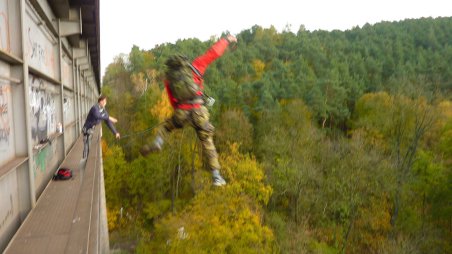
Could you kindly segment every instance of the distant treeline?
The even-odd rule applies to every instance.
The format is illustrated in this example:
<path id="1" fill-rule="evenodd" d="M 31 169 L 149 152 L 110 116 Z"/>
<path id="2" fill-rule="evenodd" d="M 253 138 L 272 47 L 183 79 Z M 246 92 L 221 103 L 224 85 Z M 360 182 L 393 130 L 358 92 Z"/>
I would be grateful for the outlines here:
<path id="1" fill-rule="evenodd" d="M 140 147 L 152 139 L 153 132 L 139 133 L 155 126 L 172 113 L 163 86 L 165 59 L 175 53 L 182 53 L 193 58 L 204 52 L 217 38 L 202 42 L 197 39 L 180 40 L 173 44 L 163 44 L 147 50 L 133 46 L 129 54 L 119 56 L 108 67 L 103 80 L 103 92 L 109 96 L 109 112 L 120 120 L 117 125 L 120 133 L 132 135 L 116 144 L 108 133 L 104 146 L 106 190 L 112 244 L 124 249 L 131 242 L 139 244 L 133 251 L 160 253 L 250 253 L 448 253 L 452 251 L 452 123 L 452 17 L 414 19 L 395 22 L 384 22 L 344 31 L 307 31 L 302 25 L 297 33 L 256 26 L 237 34 L 238 42 L 205 73 L 206 93 L 217 100 L 210 110 L 212 121 L 216 127 L 215 139 L 224 173 L 231 183 L 222 190 L 211 190 L 194 132 L 188 129 L 174 133 L 161 153 L 144 159 L 138 152 Z"/>

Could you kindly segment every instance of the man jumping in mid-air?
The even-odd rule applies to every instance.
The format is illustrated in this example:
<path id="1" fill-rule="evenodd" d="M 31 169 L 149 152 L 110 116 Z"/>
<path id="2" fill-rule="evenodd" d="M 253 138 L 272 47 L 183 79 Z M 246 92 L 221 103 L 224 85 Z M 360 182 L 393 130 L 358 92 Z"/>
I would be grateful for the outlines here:
<path id="1" fill-rule="evenodd" d="M 158 134 L 152 144 L 142 146 L 141 153 L 144 157 L 151 152 L 161 150 L 164 142 L 164 138 L 174 129 L 182 128 L 184 125 L 189 124 L 196 130 L 197 135 L 200 140 L 210 168 L 212 173 L 213 183 L 214 186 L 221 186 L 227 183 L 220 174 L 220 165 L 218 161 L 218 155 L 215 146 L 213 142 L 214 128 L 209 119 L 209 113 L 207 109 L 204 105 L 203 92 L 203 76 L 209 64 L 218 58 L 223 55 L 229 44 L 237 41 L 236 37 L 228 34 L 226 37 L 219 40 L 206 52 L 202 55 L 198 57 L 192 62 L 185 63 L 188 59 L 179 55 L 171 57 L 166 61 L 167 70 L 166 75 L 165 86 L 170 102 L 174 109 L 173 115 L 165 121 L 163 125 L 159 130 Z M 191 85 L 196 86 L 197 91 L 195 97 L 188 99 L 178 99 L 184 92 L 177 91 L 180 86 L 174 85 L 178 82 L 177 77 L 184 72 L 189 72 Z M 183 68 L 188 70 L 181 70 Z"/>

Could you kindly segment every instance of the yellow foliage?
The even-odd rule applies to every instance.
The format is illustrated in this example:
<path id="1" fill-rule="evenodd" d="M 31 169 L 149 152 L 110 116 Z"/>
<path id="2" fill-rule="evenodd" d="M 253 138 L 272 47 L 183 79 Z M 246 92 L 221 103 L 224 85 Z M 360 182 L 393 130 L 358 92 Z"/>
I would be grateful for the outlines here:
<path id="1" fill-rule="evenodd" d="M 452 120 L 452 102 L 450 101 L 441 101 L 436 108 L 437 112 L 439 113 L 438 118 L 438 119 L 435 124 L 435 129 L 441 130 L 446 124 Z"/>
<path id="2" fill-rule="evenodd" d="M 390 223 L 391 215 L 390 216 L 391 206 L 388 198 L 384 196 L 385 197 L 371 197 L 367 203 L 359 207 L 356 215 L 353 219 L 351 230 L 347 242 L 347 253 L 377 253 L 387 241 L 387 237 L 392 227 Z M 333 246 L 338 243 L 344 243 L 350 221 L 344 224 L 330 224 L 322 226 L 318 226 L 314 229 L 315 231 L 316 237 L 319 241 L 324 242 L 331 246 Z"/>
<path id="3" fill-rule="evenodd" d="M 448 123 L 452 121 L 452 103 L 449 101 L 441 101 L 434 109 L 437 116 L 431 128 L 427 130 L 424 139 L 423 137 L 424 142 L 430 147 L 437 147 L 437 144 L 444 135 L 444 130 Z"/>
<path id="4" fill-rule="evenodd" d="M 372 93 L 364 94 L 356 103 L 355 110 L 355 114 L 361 118 L 371 118 L 369 119 L 375 118 L 375 114 L 380 112 L 382 114 L 389 113 L 394 104 L 393 98 L 389 94 L 385 92 L 380 92 L 376 93 Z M 375 120 L 381 120 L 380 118 Z"/>
<path id="5" fill-rule="evenodd" d="M 438 106 L 439 110 L 444 118 L 448 119 L 452 119 L 452 102 L 450 101 L 441 101 Z"/>
<path id="6" fill-rule="evenodd" d="M 256 75 L 256 79 L 261 79 L 263 74 L 265 70 L 265 63 L 262 61 L 258 59 L 256 59 L 252 61 L 252 65 Z"/>
<path id="7" fill-rule="evenodd" d="M 278 44 L 278 41 L 280 41 L 278 33 L 275 27 L 273 25 L 268 28 L 266 28 L 258 27 L 255 31 L 255 40 L 259 41 L 271 42 L 275 44 Z"/>
<path id="8" fill-rule="evenodd" d="M 161 97 L 154 107 L 150 109 L 150 113 L 155 117 L 161 122 L 162 122 L 166 119 L 172 115 L 173 109 L 169 102 L 168 96 L 165 89 L 161 93 Z"/>
<path id="9" fill-rule="evenodd" d="M 221 156 L 221 162 L 224 166 L 222 171 L 228 182 L 227 186 L 217 187 L 212 187 L 210 182 L 202 188 L 186 207 L 178 213 L 170 215 L 158 221 L 155 225 L 155 231 L 154 238 L 151 244 L 143 247 L 139 250 L 143 252 L 161 253 L 274 253 L 275 240 L 271 229 L 263 224 L 263 215 L 259 203 L 267 203 L 272 191 L 271 187 L 264 184 L 264 176 L 262 167 L 257 163 L 255 159 L 239 153 L 238 145 L 233 144 L 228 153 Z"/>
<path id="10" fill-rule="evenodd" d="M 118 223 L 119 211 L 118 209 L 108 209 L 107 207 L 107 213 L 108 229 L 110 232 L 113 231 L 119 227 Z"/>
<path id="11" fill-rule="evenodd" d="M 141 73 L 133 74 L 131 76 L 131 80 L 134 86 L 134 90 L 139 93 L 144 93 L 146 88 L 147 88 L 147 82 L 144 77 L 144 73 L 140 72 Z"/>
<path id="12" fill-rule="evenodd" d="M 390 210 L 391 205 L 386 197 L 372 197 L 368 206 L 364 206 L 359 209 L 359 215 L 354 225 L 355 227 L 354 231 L 355 233 L 352 237 L 353 239 L 351 244 L 357 252 L 355 253 L 374 253 L 381 248 L 381 247 L 386 241 L 391 228 L 390 219 L 391 219 Z"/>
<path id="13" fill-rule="evenodd" d="M 391 149 L 390 139 L 397 139 L 401 148 L 406 149 L 410 144 L 414 130 L 418 129 L 420 124 L 425 125 L 427 131 L 431 131 L 433 126 L 436 113 L 434 109 L 424 97 L 413 99 L 399 95 L 394 96 L 384 92 L 372 93 L 363 95 L 356 103 L 352 134 L 355 135 L 360 135 L 366 138 L 367 142 L 376 147 L 386 151 Z"/>
<path id="14" fill-rule="evenodd" d="M 232 186 L 238 185 L 236 188 L 243 191 L 252 197 L 256 198 L 257 201 L 267 204 L 272 193 L 272 188 L 269 186 L 264 184 L 264 172 L 262 166 L 258 164 L 255 158 L 248 155 L 244 155 L 239 152 L 239 145 L 234 143 L 235 144 L 230 145 L 230 151 L 227 153 L 223 153 L 220 157 L 223 168 L 222 170 L 225 177 L 228 179 Z"/>
<path id="15" fill-rule="evenodd" d="M 101 139 L 101 143 L 102 153 L 104 158 L 106 157 L 106 153 L 110 152 L 109 151 L 108 145 L 106 141 L 103 139 Z"/>
<path id="16" fill-rule="evenodd" d="M 148 219 L 153 219 L 159 216 L 168 211 L 171 205 L 171 200 L 164 199 L 156 202 L 152 202 L 147 204 L 144 210 Z"/>

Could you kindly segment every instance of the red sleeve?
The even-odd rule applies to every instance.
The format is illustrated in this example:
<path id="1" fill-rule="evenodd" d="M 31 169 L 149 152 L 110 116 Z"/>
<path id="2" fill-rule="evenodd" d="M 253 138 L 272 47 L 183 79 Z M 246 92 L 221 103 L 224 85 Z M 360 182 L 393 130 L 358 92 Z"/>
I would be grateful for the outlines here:
<path id="1" fill-rule="evenodd" d="M 169 87 L 169 81 L 167 80 L 164 81 L 166 91 L 167 91 L 168 96 L 170 103 L 171 104 L 173 108 L 175 108 L 177 103 L 177 99 L 173 97 L 172 93 Z"/>
<path id="2" fill-rule="evenodd" d="M 223 54 L 229 43 L 225 38 L 223 38 L 219 40 L 212 46 L 202 55 L 196 58 L 192 63 L 193 66 L 203 75 L 205 72 L 209 64 L 210 64 Z"/>

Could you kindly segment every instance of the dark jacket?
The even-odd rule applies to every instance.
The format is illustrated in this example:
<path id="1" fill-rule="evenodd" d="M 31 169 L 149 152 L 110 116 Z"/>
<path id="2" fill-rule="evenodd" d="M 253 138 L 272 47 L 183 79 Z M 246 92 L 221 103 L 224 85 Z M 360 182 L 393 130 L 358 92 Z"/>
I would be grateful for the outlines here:
<path id="1" fill-rule="evenodd" d="M 107 125 L 114 135 L 118 134 L 113 124 L 109 119 L 109 115 L 105 108 L 101 108 L 99 104 L 95 104 L 90 110 L 84 125 L 84 128 L 87 130 L 92 128 L 98 124 L 103 120 Z"/>

